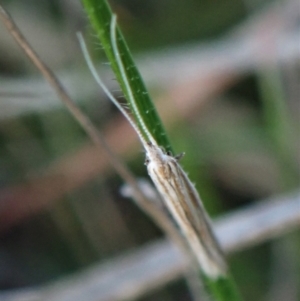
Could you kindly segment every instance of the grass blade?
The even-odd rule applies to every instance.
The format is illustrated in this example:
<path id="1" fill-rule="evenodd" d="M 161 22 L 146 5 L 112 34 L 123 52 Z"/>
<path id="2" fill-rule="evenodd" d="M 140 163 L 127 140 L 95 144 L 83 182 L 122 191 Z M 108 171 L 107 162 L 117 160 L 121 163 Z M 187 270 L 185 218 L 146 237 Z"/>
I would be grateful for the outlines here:
<path id="1" fill-rule="evenodd" d="M 151 134 L 155 139 L 159 145 L 163 146 L 168 151 L 172 151 L 168 138 L 161 121 L 158 115 L 147 90 L 141 76 L 134 63 L 131 55 L 124 39 L 119 29 L 117 27 L 117 36 L 116 38 L 122 61 L 126 68 L 125 70 L 126 76 L 129 80 L 130 87 L 134 94 L 139 112 L 141 113 L 145 124 L 146 124 L 148 129 L 151 129 Z M 143 129 L 138 117 L 133 109 L 133 105 L 130 101 L 130 97 L 126 88 L 126 84 L 117 63 L 117 59 L 114 53 L 112 44 L 111 43 L 110 26 L 112 18 L 112 13 L 106 1 L 92 0 L 82 0 L 84 6 L 91 22 L 102 45 L 113 70 L 120 85 L 125 95 L 136 122 L 145 138 L 146 138 L 146 134 Z"/>
<path id="2" fill-rule="evenodd" d="M 116 26 L 116 21 L 108 5 L 105 0 L 82 0 L 84 6 L 104 49 L 127 100 L 138 128 L 137 134 L 141 133 L 142 137 L 141 141 L 144 145 L 147 156 L 155 153 L 154 159 L 161 160 L 156 170 L 153 166 L 153 173 L 158 175 L 158 171 L 168 160 L 169 166 L 174 166 L 172 175 L 176 174 L 174 169 L 181 170 L 176 159 L 168 154 L 163 154 L 160 149 L 161 145 L 166 151 L 171 151 L 171 147 L 164 129 L 139 73 L 135 66 L 127 46 L 120 31 Z M 200 262 L 199 275 L 204 283 L 210 296 L 216 301 L 237 301 L 241 300 L 234 283 L 226 267 L 219 273 L 205 273 L 208 271 L 202 267 Z M 198 219 L 193 217 L 198 214 L 193 209 L 197 207 L 197 202 L 191 202 L 191 206 L 183 206 L 178 210 L 180 218 L 175 219 L 178 225 L 182 225 L 178 221 L 181 217 L 185 220 L 186 230 L 188 226 L 192 233 L 198 232 L 192 226 L 198 224 L 184 218 L 191 217 L 193 221 Z M 199 216 L 200 224 L 204 225 L 201 230 L 208 229 L 206 238 L 207 242 L 199 235 L 196 245 L 200 244 L 200 248 L 208 252 L 215 253 L 208 246 L 208 242 L 212 240 L 216 243 L 211 245 L 218 245 L 213 236 L 209 234 L 211 231 L 204 209 L 203 211 L 205 216 Z M 161 175 L 157 176 L 158 182 L 166 180 L 165 184 L 160 185 L 167 191 L 174 192 L 173 187 L 170 183 L 176 182 L 178 188 L 181 181 L 183 186 L 190 180 L 184 175 L 184 180 L 177 178 L 169 178 Z M 188 197 L 195 190 L 192 184 L 188 184 L 188 194 L 183 194 L 181 189 L 178 190 L 178 195 L 185 195 Z M 185 237 L 191 247 L 194 244 L 189 237 Z M 148 144 L 142 142 L 152 140 L 152 136 L 155 144 Z M 181 197 L 183 204 L 186 205 L 188 200 Z M 171 196 L 172 202 L 177 197 Z M 154 176 L 149 173 L 153 181 Z M 214 262 L 215 265 L 219 266 L 218 262 Z M 198 197 L 193 198 L 190 196 L 193 200 L 198 199 Z M 201 202 L 199 207 L 203 208 Z M 170 204 L 168 208 L 173 208 Z M 126 116 L 129 120 L 132 118 Z M 184 234 L 189 231 L 183 231 Z M 152 160 L 153 165 L 154 167 L 154 160 Z"/>

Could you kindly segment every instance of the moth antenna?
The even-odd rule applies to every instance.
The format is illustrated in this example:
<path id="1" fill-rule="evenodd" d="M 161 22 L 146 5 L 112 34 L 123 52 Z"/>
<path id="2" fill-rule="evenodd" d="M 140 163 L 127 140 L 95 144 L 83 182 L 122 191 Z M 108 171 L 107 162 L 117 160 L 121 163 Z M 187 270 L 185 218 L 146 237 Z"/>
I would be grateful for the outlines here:
<path id="1" fill-rule="evenodd" d="M 95 80 L 102 89 L 106 95 L 120 111 L 129 122 L 133 128 L 136 132 L 139 138 L 144 146 L 148 144 L 147 143 L 142 134 L 140 130 L 135 123 L 128 113 L 123 107 L 115 98 L 108 89 L 97 72 L 89 53 L 85 42 L 83 37 L 81 33 L 77 33 L 78 41 L 79 39 L 80 46 L 89 69 L 93 76 Z"/>
<path id="2" fill-rule="evenodd" d="M 112 17 L 110 29 L 111 39 L 112 49 L 115 55 L 118 67 L 124 81 L 125 86 L 132 108 L 138 119 L 139 123 L 142 127 L 143 130 L 147 137 L 153 145 L 157 145 L 157 144 L 144 122 L 136 105 L 136 102 L 129 83 L 121 57 L 119 49 L 117 43 L 117 36 L 116 32 L 117 32 L 116 21 L 116 17 L 115 13 Z"/>

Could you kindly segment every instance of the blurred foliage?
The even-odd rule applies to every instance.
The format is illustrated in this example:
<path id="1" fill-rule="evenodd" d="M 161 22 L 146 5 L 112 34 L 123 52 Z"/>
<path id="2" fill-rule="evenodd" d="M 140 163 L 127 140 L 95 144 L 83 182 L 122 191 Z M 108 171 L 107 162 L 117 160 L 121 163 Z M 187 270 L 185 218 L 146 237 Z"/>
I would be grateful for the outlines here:
<path id="1" fill-rule="evenodd" d="M 186 152 L 182 164 L 196 184 L 210 213 L 214 215 L 245 205 L 262 198 L 295 188 L 299 183 L 299 173 L 295 159 L 297 133 L 291 134 L 284 125 L 277 131 L 288 131 L 270 135 L 272 123 L 267 121 L 275 117 L 275 128 L 278 115 L 266 116 L 271 111 L 266 107 L 268 97 L 274 98 L 268 91 L 278 91 L 278 78 L 273 81 L 263 73 L 250 74 L 217 99 L 207 103 L 187 120 L 178 122 L 169 130 L 170 140 L 178 152 Z M 118 176 L 111 173 L 104 176 L 100 175 L 56 201 L 52 207 L 37 214 L 0 235 L 0 289 L 6 289 L 44 283 L 137 247 L 162 236 L 161 231 L 131 202 L 121 197 L 119 191 L 122 182 Z M 199 41 L 203 42 L 220 37 L 236 24 L 248 16 L 245 2 L 240 0 L 214 1 L 203 0 L 173 1 L 161 1 L 116 0 L 110 2 L 118 15 L 121 26 L 130 46 L 138 52 Z M 19 117 L 0 120 L 0 188 L 25 181 L 33 174 L 42 170 L 61 157 L 73 153 L 88 140 L 80 128 L 62 107 L 45 112 L 26 114 Z M 2 3 L 17 12 L 19 6 L 22 13 L 29 11 L 41 19 L 62 41 L 62 45 L 70 45 L 63 38 L 70 35 L 75 44 L 75 30 L 86 30 L 85 18 L 80 7 L 61 0 L 29 0 L 25 1 L 7 0 Z M 231 257 L 233 272 L 247 300 L 266 300 L 272 265 L 272 243 L 267 243 Z M 0 77 L 7 76 L 23 78 L 36 71 L 27 63 L 24 56 L 13 50 L 9 53 L 0 47 Z M 140 299 L 144 301 L 157 300 L 188 300 L 189 296 L 184 282 L 180 280 L 159 291 Z M 49 50 L 53 55 L 39 53 L 47 59 L 54 56 L 53 64 L 57 70 L 78 65 L 78 52 L 64 54 L 54 42 Z M 82 100 L 82 106 L 99 126 L 103 125 L 98 116 L 109 119 L 113 116 L 114 109 L 106 109 L 88 100 Z M 282 96 L 276 92 L 278 114 L 297 132 L 299 124 L 290 115 L 285 85 Z M 143 154 L 139 153 L 136 157 L 129 160 L 130 167 L 137 176 L 147 177 L 143 163 Z M 293 243 L 299 245 L 299 235 L 295 235 Z M 263 90 L 263 84 L 268 85 L 268 90 Z M 289 144 L 284 139 L 291 135 Z M 107 116 L 101 114 L 102 110 L 106 110 Z M 267 1 L 256 2 L 261 5 Z"/>
<path id="2" fill-rule="evenodd" d="M 219 1 L 200 1 L 196 0 L 178 1 L 162 1 L 157 0 L 147 1 L 146 4 L 136 0 L 123 1 L 111 1 L 111 5 L 118 14 L 120 21 L 130 45 L 133 47 L 149 49 L 156 47 L 169 46 L 192 41 L 197 41 L 200 39 L 207 39 L 215 37 L 223 33 L 245 16 L 245 8 L 243 2 L 239 0 Z"/>

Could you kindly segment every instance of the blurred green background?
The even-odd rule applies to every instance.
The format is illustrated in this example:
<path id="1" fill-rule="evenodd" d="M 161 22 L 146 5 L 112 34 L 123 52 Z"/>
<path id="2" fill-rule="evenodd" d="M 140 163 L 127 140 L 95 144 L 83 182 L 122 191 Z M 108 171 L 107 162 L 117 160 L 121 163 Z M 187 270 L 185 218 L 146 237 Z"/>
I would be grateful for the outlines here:
<path id="1" fill-rule="evenodd" d="M 186 153 L 182 165 L 196 185 L 210 214 L 217 216 L 268 197 L 295 190 L 299 184 L 299 56 L 284 52 L 285 46 L 289 49 L 290 36 L 298 30 L 295 11 L 288 9 L 287 1 L 212 0 L 158 1 L 123 0 L 110 2 L 130 47 L 138 61 L 148 87 L 156 102 L 165 101 L 162 106 L 166 112 L 176 109 L 173 117 L 162 117 L 176 151 Z M 88 138 L 44 82 L 40 75 L 20 51 L 1 24 L 0 29 L 0 289 L 5 290 L 42 284 L 83 269 L 162 237 L 161 231 L 129 200 L 122 197 L 119 190 L 123 182 L 108 165 L 98 165 L 92 160 L 97 160 Z M 120 127 L 121 121 L 115 108 L 99 92 L 89 75 L 76 39 L 75 31 L 83 31 L 95 58 L 100 62 L 106 62 L 100 45 L 96 42 L 79 1 L 57 0 L 7 0 L 1 2 L 12 15 L 41 57 L 57 73 L 81 107 L 104 133 L 113 136 L 115 124 Z M 275 274 L 281 262 L 276 254 L 280 251 L 280 257 L 287 266 L 299 267 L 299 233 L 292 233 L 283 237 L 229 257 L 233 273 L 246 300 L 271 300 Z M 133 145 L 125 134 L 116 138 L 120 146 L 120 154 L 138 177 L 147 177 L 141 148 Z M 183 279 L 138 300 L 189 300 L 190 296 Z M 108 66 L 100 65 L 108 86 L 118 90 Z M 293 296 L 299 295 L 299 273 L 291 270 L 298 287 L 291 287 L 291 295 L 284 299 L 294 301 Z M 172 102 L 172 92 L 188 96 L 182 99 L 184 105 Z M 283 54 L 273 48 L 279 41 L 284 41 Z M 164 63 L 161 67 L 150 68 L 158 57 Z M 253 61 L 244 60 L 248 51 L 256 55 Z M 212 92 L 201 91 L 201 82 L 210 87 Z M 82 162 L 84 152 L 88 158 L 89 151 L 93 159 Z M 241 45 L 241 52 L 235 52 L 234 45 Z M 199 56 L 190 53 L 199 46 Z M 180 116 L 180 109 L 184 107 L 184 114 Z M 199 64 L 198 71 L 191 66 Z"/>

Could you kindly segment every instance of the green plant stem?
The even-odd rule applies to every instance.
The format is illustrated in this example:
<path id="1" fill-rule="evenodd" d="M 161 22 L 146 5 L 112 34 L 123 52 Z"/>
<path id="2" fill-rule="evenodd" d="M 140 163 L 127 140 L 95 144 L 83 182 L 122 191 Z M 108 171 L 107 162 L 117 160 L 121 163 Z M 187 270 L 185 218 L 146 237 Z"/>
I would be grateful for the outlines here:
<path id="1" fill-rule="evenodd" d="M 159 145 L 164 147 L 166 151 L 172 151 L 166 132 L 154 106 L 140 74 L 134 63 L 127 45 L 119 29 L 117 27 L 117 40 L 123 63 L 127 67 L 125 71 L 128 79 L 130 79 L 129 83 L 136 99 L 140 99 L 137 104 L 139 111 L 143 114 L 143 118 L 151 130 L 151 133 Z M 111 10 L 106 1 L 102 0 L 82 0 L 83 5 L 101 43 L 108 59 L 119 83 L 128 101 L 129 95 L 127 94 L 125 84 L 118 67 L 114 53 L 112 49 L 110 33 L 110 27 L 112 16 Z M 139 123 L 137 116 L 134 116 L 137 124 L 138 124 L 143 134 L 144 134 L 143 130 Z M 131 109 L 132 107 L 129 101 L 128 103 Z M 134 110 L 131 110 L 133 114 L 134 115 Z"/>
<path id="2" fill-rule="evenodd" d="M 209 278 L 202 274 L 201 273 L 201 277 L 206 288 L 210 295 L 213 300 L 218 301 L 240 301 L 242 300 L 240 295 L 239 294 L 234 281 L 228 273 L 225 277 L 221 277 L 215 280 Z"/>
<path id="3" fill-rule="evenodd" d="M 142 115 L 142 121 L 150 131 L 158 146 L 164 147 L 166 151 L 171 151 L 171 147 L 167 137 L 166 133 L 140 75 L 133 61 L 127 46 L 119 29 L 117 27 L 117 33 L 114 45 L 112 45 L 111 27 L 112 13 L 108 5 L 105 0 L 82 0 L 84 7 L 108 58 L 111 64 L 113 70 L 125 96 L 131 109 L 137 106 L 139 114 Z M 203 272 L 199 272 L 199 276 L 204 283 L 209 295 L 216 301 L 241 301 L 233 281 L 230 276 L 226 274 L 218 277 L 217 279 L 212 279 L 207 276 L 203 275 Z M 134 115 L 136 123 L 146 140 L 147 136 L 140 121 L 138 116 L 133 109 L 132 114 Z M 128 88 L 126 82 L 129 81 L 130 91 L 134 96 L 134 104 L 130 103 L 130 96 L 128 92 Z M 120 62 L 120 57 L 126 73 L 124 77 L 121 71 Z M 117 55 L 112 47 L 117 43 L 120 55 Z M 201 266 L 198 270 L 201 271 Z"/>

